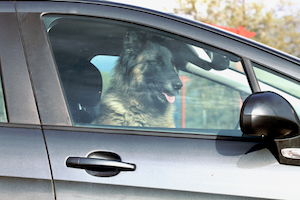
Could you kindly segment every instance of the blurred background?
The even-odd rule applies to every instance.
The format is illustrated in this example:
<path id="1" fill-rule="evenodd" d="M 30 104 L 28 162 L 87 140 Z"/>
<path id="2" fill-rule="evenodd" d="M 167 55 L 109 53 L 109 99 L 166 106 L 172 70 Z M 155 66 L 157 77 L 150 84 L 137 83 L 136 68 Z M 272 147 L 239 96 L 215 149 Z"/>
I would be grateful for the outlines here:
<path id="1" fill-rule="evenodd" d="M 226 29 L 265 44 L 300 58 L 300 0 L 142 0 L 111 0 L 111 1 L 145 7 L 163 12 L 172 13 L 187 18 L 203 22 Z"/>

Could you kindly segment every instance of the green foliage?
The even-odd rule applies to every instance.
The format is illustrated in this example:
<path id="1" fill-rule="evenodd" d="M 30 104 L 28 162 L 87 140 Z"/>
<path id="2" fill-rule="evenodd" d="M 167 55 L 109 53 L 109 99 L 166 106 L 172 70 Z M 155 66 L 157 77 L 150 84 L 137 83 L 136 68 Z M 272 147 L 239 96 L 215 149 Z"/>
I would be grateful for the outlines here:
<path id="1" fill-rule="evenodd" d="M 207 23 L 234 28 L 240 26 L 244 26 L 247 31 L 251 31 L 256 33 L 256 35 L 253 39 L 257 41 L 291 54 L 300 58 L 300 12 L 294 8 L 292 3 L 281 0 L 275 8 L 268 8 L 263 3 L 247 2 L 247 0 L 177 0 L 179 7 L 173 11 L 177 14 L 183 14 L 193 16 L 194 19 Z"/>

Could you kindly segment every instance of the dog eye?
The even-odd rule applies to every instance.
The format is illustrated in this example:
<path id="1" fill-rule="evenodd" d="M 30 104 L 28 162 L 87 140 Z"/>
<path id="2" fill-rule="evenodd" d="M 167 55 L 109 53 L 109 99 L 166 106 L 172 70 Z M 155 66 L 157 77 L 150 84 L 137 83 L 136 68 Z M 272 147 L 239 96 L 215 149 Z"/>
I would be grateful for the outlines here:
<path id="1" fill-rule="evenodd" d="M 161 63 L 161 61 L 159 60 L 155 60 L 151 61 L 151 64 L 156 65 L 160 65 Z"/>

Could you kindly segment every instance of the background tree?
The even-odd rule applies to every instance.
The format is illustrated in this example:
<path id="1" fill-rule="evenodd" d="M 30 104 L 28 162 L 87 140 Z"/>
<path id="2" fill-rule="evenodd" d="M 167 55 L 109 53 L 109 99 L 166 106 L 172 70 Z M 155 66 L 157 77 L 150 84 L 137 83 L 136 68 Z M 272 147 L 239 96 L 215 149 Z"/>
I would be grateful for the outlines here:
<path id="1" fill-rule="evenodd" d="M 291 54 L 300 58 L 300 12 L 294 9 L 292 3 L 281 0 L 275 8 L 268 8 L 263 3 L 247 2 L 247 0 L 177 0 L 178 6 L 174 11 L 177 14 L 189 15 L 193 17 L 193 19 L 212 24 L 234 28 L 240 26 L 244 26 L 247 31 L 251 31 L 256 33 L 256 35 L 253 39 L 259 42 L 266 44 L 275 48 Z"/>

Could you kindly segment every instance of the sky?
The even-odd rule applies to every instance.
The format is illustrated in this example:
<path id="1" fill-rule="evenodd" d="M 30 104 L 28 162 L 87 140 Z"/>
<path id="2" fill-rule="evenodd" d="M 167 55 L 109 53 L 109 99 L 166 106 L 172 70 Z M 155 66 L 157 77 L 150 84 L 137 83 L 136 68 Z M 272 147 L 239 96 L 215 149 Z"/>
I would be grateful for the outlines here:
<path id="1" fill-rule="evenodd" d="M 173 10 L 176 6 L 176 0 L 109 0 L 112 1 L 117 2 L 134 5 L 142 7 L 144 7 L 160 11 L 165 12 L 173 12 Z M 263 2 L 266 6 L 271 8 L 276 6 L 280 0 L 243 0 L 247 3 L 248 2 L 256 2 L 258 3 Z M 294 7 L 300 9 L 300 1 L 298 0 L 285 0 L 291 2 L 292 2 Z"/>

